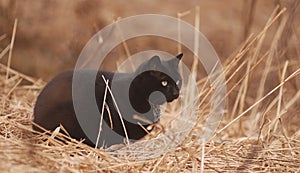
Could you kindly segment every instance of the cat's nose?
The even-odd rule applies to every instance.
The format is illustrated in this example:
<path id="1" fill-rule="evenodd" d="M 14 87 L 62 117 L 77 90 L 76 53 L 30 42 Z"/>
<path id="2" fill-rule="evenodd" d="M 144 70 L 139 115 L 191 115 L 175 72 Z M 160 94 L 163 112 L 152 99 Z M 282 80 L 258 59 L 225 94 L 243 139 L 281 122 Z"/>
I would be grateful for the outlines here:
<path id="1" fill-rule="evenodd" d="M 175 89 L 176 90 L 173 90 L 172 94 L 174 98 L 178 98 L 179 94 L 179 91 Z"/>

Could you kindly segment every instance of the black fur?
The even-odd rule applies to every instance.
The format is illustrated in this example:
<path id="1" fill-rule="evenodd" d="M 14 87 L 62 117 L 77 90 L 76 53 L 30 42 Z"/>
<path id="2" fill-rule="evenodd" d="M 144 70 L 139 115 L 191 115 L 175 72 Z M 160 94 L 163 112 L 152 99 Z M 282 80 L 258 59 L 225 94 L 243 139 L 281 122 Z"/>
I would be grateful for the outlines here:
<path id="1" fill-rule="evenodd" d="M 102 75 L 108 81 L 115 97 L 123 119 L 129 139 L 137 140 L 147 135 L 144 129 L 139 126 L 138 122 L 146 128 L 151 124 L 159 120 L 159 115 L 153 112 L 155 108 L 153 105 L 160 105 L 167 101 L 170 102 L 178 98 L 181 85 L 181 77 L 178 71 L 178 64 L 182 56 L 182 53 L 175 58 L 165 61 L 161 61 L 159 57 L 155 56 L 138 67 L 136 71 L 132 73 L 114 73 L 102 71 L 97 71 L 95 86 L 95 96 L 99 112 L 101 112 L 104 98 L 104 92 L 106 87 Z M 74 139 L 85 139 L 84 143 L 94 147 L 95 145 L 87 136 L 82 129 L 77 119 L 73 105 L 72 90 L 73 71 L 68 71 L 60 74 L 53 79 L 47 84 L 38 97 L 36 103 L 34 110 L 34 122 L 48 130 L 53 130 L 61 124 Z M 105 102 L 109 109 L 104 109 L 104 114 L 103 119 L 105 123 L 102 128 L 99 146 L 107 147 L 124 141 L 125 134 L 117 111 L 111 96 L 108 92 Z M 89 70 L 80 70 L 75 72 L 84 79 L 90 76 L 95 71 Z M 84 99 L 85 92 L 85 88 L 94 83 L 82 82 L 80 91 Z M 138 120 L 133 117 L 134 113 L 150 121 L 147 122 Z M 123 137 L 119 139 L 110 133 L 105 133 L 111 129 L 115 132 Z M 156 91 L 159 91 L 157 95 L 151 101 L 151 94 Z M 167 81 L 167 86 L 162 86 L 162 81 Z M 42 131 L 38 127 L 33 126 L 34 130 Z M 109 112 L 112 119 L 112 124 L 110 123 Z M 133 109 L 129 109 L 131 105 Z"/>

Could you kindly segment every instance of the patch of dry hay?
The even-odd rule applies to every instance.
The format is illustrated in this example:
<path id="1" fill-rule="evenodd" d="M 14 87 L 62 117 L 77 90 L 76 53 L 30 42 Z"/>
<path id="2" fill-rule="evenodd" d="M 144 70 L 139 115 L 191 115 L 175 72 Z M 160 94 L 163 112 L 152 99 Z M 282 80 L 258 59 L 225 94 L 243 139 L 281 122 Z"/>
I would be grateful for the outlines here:
<path id="1" fill-rule="evenodd" d="M 210 171 L 221 172 L 228 171 L 233 172 L 237 171 L 246 172 L 299 172 L 300 158 L 300 125 L 299 108 L 300 103 L 299 76 L 300 72 L 299 55 L 295 54 L 296 58 L 288 60 L 283 57 L 288 48 L 279 44 L 284 32 L 288 27 L 288 13 L 277 8 L 271 16 L 269 21 L 261 32 L 254 37 L 250 36 L 238 52 L 224 63 L 227 80 L 228 90 L 227 98 L 229 102 L 226 114 L 218 131 L 203 148 L 199 142 L 202 129 L 203 121 L 209 112 L 209 99 L 212 89 L 208 87 L 204 87 L 206 78 L 198 83 L 203 88 L 198 96 L 205 99 L 200 104 L 199 118 L 195 126 L 185 140 L 173 150 L 163 152 L 151 159 L 135 159 L 123 149 L 113 149 L 106 151 L 102 149 L 94 149 L 55 131 L 51 134 L 40 134 L 31 130 L 34 103 L 37 96 L 44 83 L 13 70 L 5 65 L 0 63 L 0 170 L 4 172 L 102 172 L 183 172 Z M 275 21 L 280 21 L 273 41 L 267 50 L 262 49 L 262 43 L 270 27 Z M 136 151 L 142 151 L 146 148 L 152 147 L 157 148 L 158 142 L 152 142 L 142 141 L 140 145 L 132 145 Z M 172 105 L 167 113 L 174 114 Z M 272 89 L 267 88 L 272 80 Z M 276 64 L 273 59 L 282 63 Z M 268 80 L 268 76 L 272 76 L 271 80 Z"/>

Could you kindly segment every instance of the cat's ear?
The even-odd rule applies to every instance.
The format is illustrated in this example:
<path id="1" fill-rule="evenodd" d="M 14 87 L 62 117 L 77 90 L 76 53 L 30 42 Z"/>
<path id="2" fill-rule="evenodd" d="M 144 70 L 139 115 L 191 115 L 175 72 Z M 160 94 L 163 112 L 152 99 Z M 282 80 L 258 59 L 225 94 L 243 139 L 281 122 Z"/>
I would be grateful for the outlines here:
<path id="1" fill-rule="evenodd" d="M 161 65 L 161 61 L 159 57 L 159 56 L 153 56 L 148 62 L 148 68 L 152 70 L 154 70 L 159 69 L 157 68 Z"/>
<path id="2" fill-rule="evenodd" d="M 176 66 L 177 67 L 179 63 L 183 56 L 183 53 L 178 54 L 175 58 L 174 58 L 170 60 L 169 59 L 169 63 L 173 66 Z"/>
<path id="3" fill-rule="evenodd" d="M 178 61 L 178 62 L 182 59 L 183 55 L 183 53 L 181 53 L 177 55 L 176 58 Z"/>

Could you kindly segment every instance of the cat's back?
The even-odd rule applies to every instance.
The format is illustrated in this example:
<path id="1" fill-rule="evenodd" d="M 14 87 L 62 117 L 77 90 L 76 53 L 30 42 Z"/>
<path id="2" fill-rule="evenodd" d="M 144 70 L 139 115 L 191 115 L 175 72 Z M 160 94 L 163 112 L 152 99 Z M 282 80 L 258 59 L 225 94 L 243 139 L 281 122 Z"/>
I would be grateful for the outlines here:
<path id="1" fill-rule="evenodd" d="M 47 84 L 43 89 L 37 99 L 34 109 L 34 123 L 38 125 L 33 125 L 33 130 L 44 132 L 38 126 L 40 126 L 47 130 L 53 130 L 62 125 L 68 132 L 72 137 L 79 140 L 82 139 L 86 139 L 85 143 L 92 146 L 93 144 L 88 140 L 86 135 L 82 130 L 79 124 L 74 110 L 72 92 L 72 88 L 74 84 L 74 81 L 79 81 L 78 85 L 81 87 L 77 91 L 81 97 L 82 96 L 86 95 L 86 90 L 92 85 L 97 86 L 95 90 L 100 89 L 105 87 L 107 85 L 103 82 L 99 82 L 98 86 L 96 84 L 100 77 L 105 76 L 105 78 L 109 78 L 113 77 L 113 73 L 95 70 L 79 70 L 77 71 L 66 71 L 61 73 L 56 76 L 50 81 Z M 90 81 L 93 77 L 93 76 L 97 78 L 93 81 Z M 74 80 L 75 76 L 78 79 Z"/>
<path id="2" fill-rule="evenodd" d="M 71 94 L 71 90 L 73 73 L 72 71 L 66 71 L 61 73 L 56 76 L 50 81 L 47 84 L 42 90 L 37 99 L 34 111 L 35 116 L 38 116 L 42 110 L 53 107 L 57 103 L 67 102 L 70 98 Z"/>
<path id="3" fill-rule="evenodd" d="M 71 71 L 66 71 L 61 73 L 56 76 L 50 81 L 47 84 L 43 89 L 39 95 L 36 101 L 34 112 L 35 119 L 44 116 L 49 116 L 57 111 L 58 112 L 64 109 L 69 109 L 69 111 L 73 111 L 72 87 L 74 81 L 73 77 L 76 77 L 81 91 L 84 92 L 89 86 L 97 84 L 97 88 L 100 90 L 106 86 L 102 78 L 108 79 L 112 79 L 114 74 L 110 72 L 94 70 L 83 70 L 73 71 L 69 70 Z M 89 80 L 96 74 L 96 79 L 93 81 Z"/>

